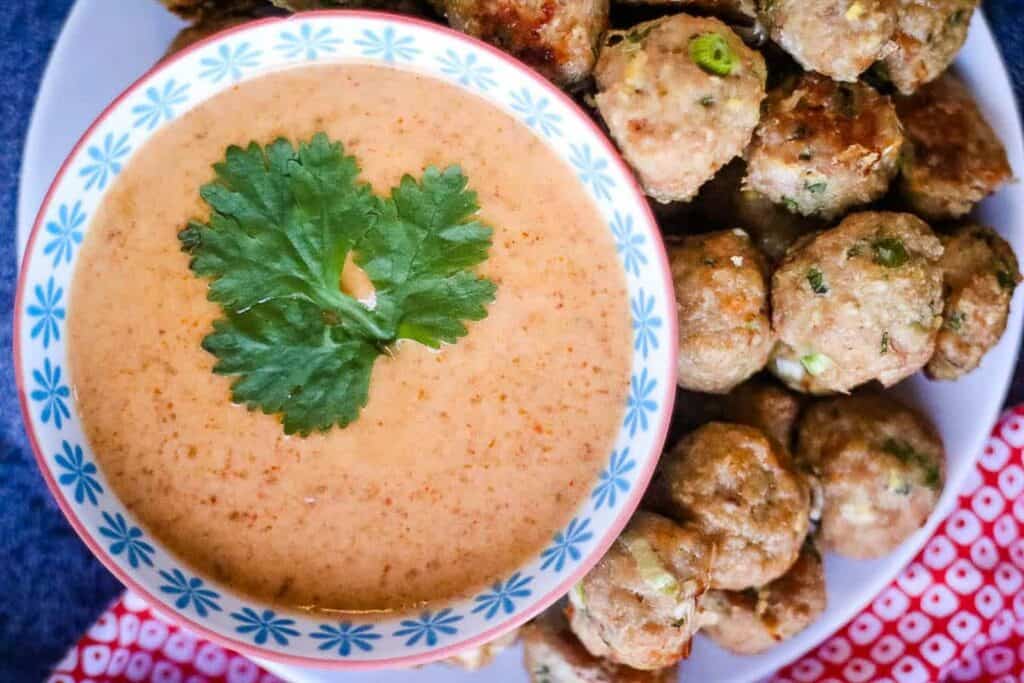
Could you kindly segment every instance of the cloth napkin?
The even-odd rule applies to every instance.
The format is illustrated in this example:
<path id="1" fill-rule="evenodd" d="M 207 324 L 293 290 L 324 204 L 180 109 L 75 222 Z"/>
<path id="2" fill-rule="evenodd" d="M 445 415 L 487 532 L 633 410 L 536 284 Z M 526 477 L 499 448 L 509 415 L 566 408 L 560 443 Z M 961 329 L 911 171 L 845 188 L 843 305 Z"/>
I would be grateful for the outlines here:
<path id="1" fill-rule="evenodd" d="M 1004 413 L 994 429 L 952 512 L 909 566 L 859 614 L 824 643 L 778 673 L 772 683 L 926 683 L 932 681 L 1024 682 L 1024 536 L 1024 405 Z M 279 683 L 279 679 L 240 655 L 209 642 L 157 616 L 142 599 L 128 591 L 106 611 L 56 667 L 47 683 L 144 683 Z"/>

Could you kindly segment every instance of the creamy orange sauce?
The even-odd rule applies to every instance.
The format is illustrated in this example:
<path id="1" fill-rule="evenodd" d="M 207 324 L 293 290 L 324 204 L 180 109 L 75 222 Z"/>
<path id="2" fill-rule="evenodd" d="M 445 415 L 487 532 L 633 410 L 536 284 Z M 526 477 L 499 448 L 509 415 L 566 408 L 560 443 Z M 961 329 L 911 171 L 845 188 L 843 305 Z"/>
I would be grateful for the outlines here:
<path id="1" fill-rule="evenodd" d="M 93 219 L 76 271 L 68 322 L 74 384 L 88 438 L 112 487 L 148 530 L 196 570 L 253 596 L 285 606 L 339 610 L 389 610 L 467 594 L 505 575 L 546 545 L 591 489 L 621 422 L 629 375 L 630 335 L 624 276 L 603 221 L 572 171 L 526 128 L 484 101 L 426 76 L 368 65 L 335 65 L 279 72 L 236 87 L 197 107 L 154 137 L 123 171 Z M 374 365 L 368 404 L 354 424 L 305 438 L 285 436 L 278 419 L 230 403 L 230 378 L 212 374 L 214 358 L 199 347 L 220 309 L 205 299 L 208 282 L 193 275 L 175 234 L 191 219 L 209 216 L 197 192 L 229 144 L 307 139 L 320 130 L 344 143 L 378 193 L 386 192 L 405 173 L 419 174 L 426 165 L 461 164 L 479 195 L 482 218 L 495 229 L 493 248 L 481 271 L 498 283 L 497 299 L 464 339 L 437 352 L 410 342 Z"/>

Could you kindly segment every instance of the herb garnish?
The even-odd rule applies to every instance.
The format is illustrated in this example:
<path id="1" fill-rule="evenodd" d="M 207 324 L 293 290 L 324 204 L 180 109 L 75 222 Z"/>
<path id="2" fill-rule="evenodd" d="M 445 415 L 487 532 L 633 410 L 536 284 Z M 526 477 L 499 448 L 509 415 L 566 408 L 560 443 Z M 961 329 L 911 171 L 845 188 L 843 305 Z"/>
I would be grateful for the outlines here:
<path id="1" fill-rule="evenodd" d="M 459 167 L 427 169 L 420 181 L 406 175 L 387 197 L 376 197 L 367 184 L 359 181 L 356 159 L 344 155 L 342 146 L 320 133 L 296 149 L 284 139 L 267 146 L 229 147 L 223 161 L 214 165 L 217 179 L 201 188 L 200 195 L 213 208 L 208 225 L 194 220 L 178 235 L 194 274 L 211 279 L 207 298 L 221 305 L 224 314 L 201 345 L 218 359 L 213 372 L 234 376 L 232 400 L 267 413 L 281 413 L 285 432 L 305 434 L 351 423 L 366 403 L 373 363 L 403 338 L 433 347 L 454 342 L 467 332 L 464 321 L 484 319 L 496 285 L 471 270 L 487 258 L 492 230 L 472 218 L 479 206 Z M 342 269 L 350 253 L 375 287 L 373 303 L 364 303 L 340 290 Z"/>
<path id="2" fill-rule="evenodd" d="M 703 70 L 713 75 L 726 76 L 732 73 L 738 61 L 725 38 L 718 33 L 710 32 L 693 37 L 689 42 L 688 48 L 690 59 Z"/>
<path id="3" fill-rule="evenodd" d="M 811 267 L 807 272 L 806 278 L 812 290 L 815 294 L 822 295 L 829 292 L 829 287 L 825 284 L 823 274 L 819 268 L 815 267 Z"/>
<path id="4" fill-rule="evenodd" d="M 823 181 L 812 183 L 805 183 L 805 189 L 812 194 L 820 194 L 824 192 L 827 188 L 827 183 Z"/>
<path id="5" fill-rule="evenodd" d="M 908 261 L 909 257 L 902 241 L 898 238 L 890 237 L 876 239 L 871 245 L 875 254 L 874 259 L 875 263 L 891 268 L 902 266 Z"/>
<path id="6" fill-rule="evenodd" d="M 881 445 L 882 450 L 894 456 L 903 463 L 915 466 L 922 470 L 924 475 L 924 483 L 927 487 L 935 489 L 939 488 L 941 477 L 938 466 L 926 455 L 916 451 L 907 441 L 889 437 Z"/>
<path id="7" fill-rule="evenodd" d="M 961 331 L 963 324 L 966 319 L 966 313 L 959 311 L 953 311 L 949 316 L 945 323 L 945 326 L 952 331 L 957 332 Z"/>
<path id="8" fill-rule="evenodd" d="M 881 338 L 880 347 L 880 354 L 883 355 L 887 354 L 889 351 L 890 343 L 890 339 L 888 331 L 883 331 Z"/>
<path id="9" fill-rule="evenodd" d="M 1003 289 L 1011 291 L 1015 289 L 1017 282 L 1015 277 L 1011 275 L 1008 270 L 1000 269 L 996 271 L 997 282 Z"/>

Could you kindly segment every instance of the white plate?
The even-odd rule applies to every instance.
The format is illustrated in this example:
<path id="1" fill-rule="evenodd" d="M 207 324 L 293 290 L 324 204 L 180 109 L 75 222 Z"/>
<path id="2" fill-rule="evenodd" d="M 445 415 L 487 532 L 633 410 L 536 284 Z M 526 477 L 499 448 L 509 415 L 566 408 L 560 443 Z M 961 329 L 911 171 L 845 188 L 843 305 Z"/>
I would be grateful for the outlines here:
<path id="1" fill-rule="evenodd" d="M 108 0 L 78 0 L 55 47 L 42 84 L 26 142 L 19 194 L 18 235 L 20 253 L 43 195 L 60 164 L 86 127 L 114 96 L 157 61 L 181 24 L 154 1 L 116 2 Z M 893 578 L 929 536 L 944 514 L 940 511 L 928 525 L 890 557 L 872 562 L 852 562 L 829 556 L 825 561 L 830 605 L 825 614 L 805 632 L 765 654 L 753 657 L 732 657 L 704 639 L 694 645 L 694 655 L 683 665 L 683 679 L 706 681 L 747 681 L 766 676 L 816 645 L 844 623 Z M 980 369 L 956 384 L 935 384 L 916 376 L 899 389 L 927 412 L 940 426 L 949 454 L 949 484 L 939 507 L 948 511 L 998 413 L 1012 375 L 1021 334 L 1022 294 L 1017 292 L 1008 331 L 996 349 L 989 353 Z M 976 16 L 966 45 L 957 62 L 958 70 L 972 88 L 984 113 L 1006 145 L 1015 172 L 1024 173 L 1024 151 L 1019 120 L 1008 76 L 988 27 L 980 16 Z M 410 672 L 330 673 L 267 664 L 278 674 L 293 681 L 326 682 L 408 681 L 414 678 L 419 683 L 480 680 L 525 681 L 518 652 L 512 649 L 482 674 L 476 676 L 437 665 Z M 997 227 L 1012 243 L 1018 255 L 1024 256 L 1024 187 L 1014 182 L 983 204 L 979 218 Z M 131 50 L 119 50 L 117 60 L 107 56 L 105 45 L 127 42 Z"/>

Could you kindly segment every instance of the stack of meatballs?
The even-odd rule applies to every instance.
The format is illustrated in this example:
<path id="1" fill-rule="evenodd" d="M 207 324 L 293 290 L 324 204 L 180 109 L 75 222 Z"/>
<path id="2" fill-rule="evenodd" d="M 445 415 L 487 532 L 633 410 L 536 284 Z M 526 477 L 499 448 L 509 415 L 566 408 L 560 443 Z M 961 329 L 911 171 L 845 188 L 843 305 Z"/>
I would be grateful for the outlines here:
<path id="1" fill-rule="evenodd" d="M 521 58 L 594 109 L 650 197 L 667 238 L 679 316 L 678 405 L 675 443 L 663 456 L 642 507 L 606 555 L 561 603 L 524 628 L 525 660 L 534 683 L 670 681 L 698 631 L 736 653 L 758 653 L 806 628 L 826 606 L 822 551 L 858 559 L 877 558 L 893 550 L 925 522 L 943 491 L 944 447 L 933 424 L 883 390 L 921 370 L 935 381 L 953 381 L 976 368 L 1005 330 L 1012 293 L 1021 279 L 1015 253 L 996 231 L 967 218 L 974 206 L 1012 177 L 1002 145 L 949 65 L 964 42 L 978 0 L 613 0 L 433 0 L 272 0 L 290 10 L 353 5 L 394 7 L 440 18 Z M 263 0 L 163 0 L 198 23 L 184 32 L 175 46 L 267 10 Z M 461 655 L 462 666 L 480 667 L 506 642 Z"/>
<path id="2" fill-rule="evenodd" d="M 827 605 L 822 552 L 865 560 L 887 555 L 925 523 L 941 495 L 945 469 L 944 446 L 933 424 L 883 390 L 922 369 L 933 380 L 954 380 L 975 369 L 1005 330 L 1012 293 L 1021 278 L 1014 252 L 995 230 L 966 219 L 972 208 L 1012 176 L 1004 150 L 962 83 L 946 69 L 964 41 L 975 0 L 706 0 L 685 4 L 696 14 L 657 16 L 600 36 L 591 102 L 654 205 L 667 238 L 679 317 L 678 385 L 684 393 L 676 443 L 663 456 L 640 511 L 601 561 L 558 606 L 524 630 L 525 658 L 533 681 L 670 681 L 698 631 L 736 654 L 760 653 L 808 626 Z"/>

